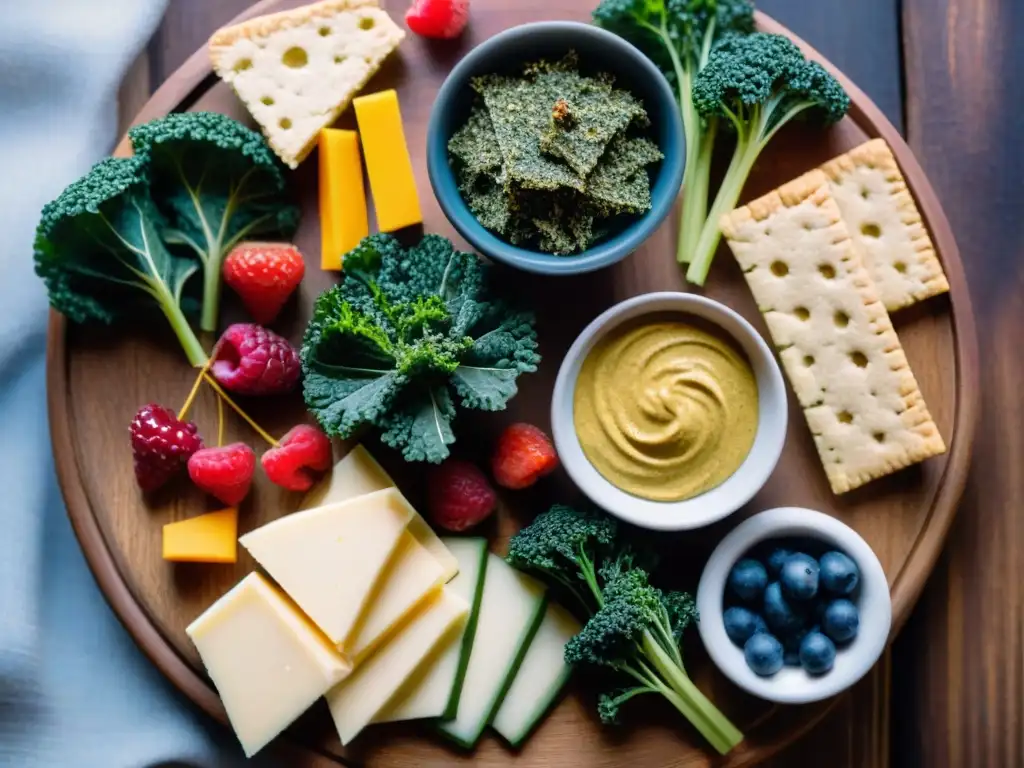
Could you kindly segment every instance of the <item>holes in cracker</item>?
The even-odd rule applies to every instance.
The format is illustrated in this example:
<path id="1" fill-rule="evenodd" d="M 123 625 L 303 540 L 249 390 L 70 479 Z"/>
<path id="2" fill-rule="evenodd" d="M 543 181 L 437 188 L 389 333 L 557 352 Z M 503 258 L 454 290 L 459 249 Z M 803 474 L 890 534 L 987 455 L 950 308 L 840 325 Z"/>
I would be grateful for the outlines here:
<path id="1" fill-rule="evenodd" d="M 881 235 L 881 230 L 878 224 L 872 223 L 865 223 L 861 225 L 860 230 L 864 236 L 878 239 Z"/>
<path id="2" fill-rule="evenodd" d="M 852 424 L 854 417 L 850 412 L 846 411 L 842 411 L 837 414 L 838 421 L 844 424 Z"/>
<path id="3" fill-rule="evenodd" d="M 788 266 L 785 262 L 779 261 L 773 261 L 770 265 L 770 270 L 772 274 L 778 277 L 785 277 L 789 272 Z"/>
<path id="4" fill-rule="evenodd" d="M 876 431 L 872 435 L 876 442 L 881 443 L 885 441 L 886 436 L 884 432 Z"/>
<path id="5" fill-rule="evenodd" d="M 906 274 L 907 270 L 907 266 L 904 262 L 900 261 L 895 261 L 893 266 L 896 271 L 901 274 Z"/>
<path id="6" fill-rule="evenodd" d="M 859 351 L 855 351 L 850 354 L 850 358 L 855 365 L 860 368 L 866 368 L 868 364 L 868 359 L 865 354 Z"/>
<path id="7" fill-rule="evenodd" d="M 282 63 L 291 68 L 300 68 L 305 67 L 308 63 L 308 56 L 306 50 L 298 46 L 293 46 L 286 50 L 282 55 Z"/>
<path id="8" fill-rule="evenodd" d="M 292 121 L 288 117 L 284 117 L 279 120 L 279 128 L 286 130 L 292 128 Z"/>
<path id="9" fill-rule="evenodd" d="M 339 64 L 343 63 L 346 59 L 346 57 L 341 55 L 335 55 L 334 58 L 334 62 L 335 64 Z"/>
<path id="10" fill-rule="evenodd" d="M 862 187 L 860 191 L 860 196 L 865 200 L 869 198 L 871 194 L 870 190 L 866 187 Z"/>
<path id="11" fill-rule="evenodd" d="M 814 365 L 815 361 L 814 357 L 810 355 L 805 355 L 803 358 L 803 363 L 806 367 L 810 367 Z"/>
<path id="12" fill-rule="evenodd" d="M 318 34 L 322 37 L 328 37 L 331 33 L 331 28 L 327 26 L 321 26 L 318 30 Z"/>
<path id="13" fill-rule="evenodd" d="M 809 310 L 805 307 L 799 306 L 794 309 L 794 315 L 802 321 L 806 321 L 810 318 L 810 314 Z"/>
<path id="14" fill-rule="evenodd" d="M 235 62 L 233 66 L 233 71 L 237 73 L 245 71 L 252 68 L 253 64 L 251 59 L 247 58 L 242 58 Z"/>
<path id="15" fill-rule="evenodd" d="M 827 263 L 823 263 L 818 266 L 819 273 L 826 279 L 830 280 L 836 278 L 836 270 L 832 265 Z"/>
<path id="16" fill-rule="evenodd" d="M 834 313 L 834 322 L 836 326 L 840 328 L 844 328 L 848 326 L 850 319 L 848 315 L 844 312 L 840 310 Z"/>
<path id="17" fill-rule="evenodd" d="M 269 96 L 265 96 L 260 99 L 261 103 L 267 106 L 272 106 L 275 102 L 273 98 Z"/>
<path id="18" fill-rule="evenodd" d="M 358 25 L 361 30 L 368 31 L 373 29 L 375 25 L 375 20 L 371 17 L 366 16 L 360 19 Z"/>

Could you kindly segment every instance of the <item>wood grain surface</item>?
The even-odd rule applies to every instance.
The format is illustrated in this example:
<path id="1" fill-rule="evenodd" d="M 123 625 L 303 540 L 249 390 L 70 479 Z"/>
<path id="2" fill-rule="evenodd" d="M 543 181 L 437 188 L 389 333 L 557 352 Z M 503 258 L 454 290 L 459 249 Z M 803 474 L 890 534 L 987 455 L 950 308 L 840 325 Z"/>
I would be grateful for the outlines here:
<path id="1" fill-rule="evenodd" d="M 901 84 L 898 16 L 895 2 L 832 5 L 811 0 L 765 0 L 758 6 L 775 14 L 816 45 L 859 83 L 898 126 L 902 121 Z M 888 663 L 883 664 L 848 697 L 844 698 L 832 715 L 804 740 L 773 760 L 772 764 L 787 765 L 826 753 L 831 761 L 845 766 L 884 765 L 888 755 L 887 723 Z M 172 0 L 169 12 L 144 61 L 140 61 L 125 95 L 126 112 L 149 87 L 157 87 L 175 67 L 204 40 L 211 30 L 250 4 L 245 0 L 223 0 L 214 4 L 190 0 Z"/>

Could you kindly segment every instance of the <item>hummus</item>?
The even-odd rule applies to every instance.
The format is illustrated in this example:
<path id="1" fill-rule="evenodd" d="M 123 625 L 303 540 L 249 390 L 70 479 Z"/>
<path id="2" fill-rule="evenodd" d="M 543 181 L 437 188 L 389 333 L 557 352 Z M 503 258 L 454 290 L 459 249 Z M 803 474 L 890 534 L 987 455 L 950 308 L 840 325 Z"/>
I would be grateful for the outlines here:
<path id="1" fill-rule="evenodd" d="M 750 364 L 731 338 L 716 326 L 688 317 L 686 321 L 645 319 L 642 323 L 619 326 L 599 341 L 585 359 L 577 379 L 574 395 L 574 425 L 585 455 L 601 475 L 621 489 L 636 496 L 657 501 L 679 501 L 699 495 L 721 484 L 738 469 L 751 449 L 758 425 L 758 389 Z"/>

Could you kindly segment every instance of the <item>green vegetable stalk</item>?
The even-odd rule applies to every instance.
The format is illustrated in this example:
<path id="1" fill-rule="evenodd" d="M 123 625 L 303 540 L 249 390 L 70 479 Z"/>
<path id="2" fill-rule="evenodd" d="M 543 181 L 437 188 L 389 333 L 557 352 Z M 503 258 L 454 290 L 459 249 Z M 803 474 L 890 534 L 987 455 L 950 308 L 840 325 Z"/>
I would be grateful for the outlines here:
<path id="1" fill-rule="evenodd" d="M 719 753 L 726 754 L 742 740 L 742 733 L 698 690 L 686 673 L 679 644 L 684 630 L 698 618 L 692 596 L 679 592 L 663 592 L 649 583 L 649 573 L 654 557 L 623 542 L 615 520 L 597 511 L 580 511 L 557 504 L 513 537 L 509 546 L 508 562 L 519 569 L 535 572 L 556 582 L 570 593 L 590 617 L 582 629 L 565 647 L 565 661 L 574 666 L 595 666 L 609 669 L 632 679 L 632 686 L 601 695 L 597 708 L 603 723 L 617 722 L 621 706 L 639 694 L 658 693 L 687 718 Z"/>
<path id="2" fill-rule="evenodd" d="M 140 308 L 154 305 L 165 315 L 192 365 L 202 366 L 207 357 L 181 309 L 184 285 L 199 267 L 194 260 L 171 253 L 160 238 L 166 223 L 148 195 L 148 167 L 143 159 L 135 158 L 108 158 L 95 165 L 86 175 L 66 188 L 58 198 L 44 207 L 34 245 L 36 271 L 46 284 L 51 305 L 74 322 L 93 320 L 109 323 L 120 317 L 134 317 Z"/>
<path id="3" fill-rule="evenodd" d="M 203 293 L 200 328 L 208 333 L 217 329 L 224 257 L 242 240 L 263 237 L 290 238 L 296 229 L 300 212 L 287 190 L 284 168 L 262 136 L 223 114 L 207 112 L 175 113 L 132 128 L 129 133 L 134 153 L 150 165 L 150 192 L 154 201 L 169 223 L 162 235 L 168 244 L 185 246 L 195 253 L 203 267 Z"/>
<path id="4" fill-rule="evenodd" d="M 592 14 L 594 23 L 630 40 L 658 65 L 677 89 L 685 136 L 687 161 L 683 182 L 683 197 L 677 253 L 679 262 L 688 261 L 707 216 L 708 195 L 711 161 L 718 125 L 716 118 L 704 119 L 694 104 L 693 87 L 696 78 L 708 63 L 713 49 L 723 39 L 751 33 L 754 27 L 752 2 L 748 0 L 602 0 Z"/>
<path id="5" fill-rule="evenodd" d="M 744 185 L 759 155 L 782 126 L 799 117 L 806 117 L 827 125 L 839 121 L 849 108 L 849 99 L 842 87 L 819 63 L 807 61 L 794 43 L 782 35 L 758 34 L 727 38 L 718 45 L 692 86 L 695 107 L 708 123 L 720 121 L 736 134 L 736 144 L 731 161 L 693 249 L 686 277 L 689 282 L 704 285 L 721 236 L 719 222 L 722 216 L 735 208 Z"/>
<path id="6" fill-rule="evenodd" d="M 452 424 L 458 406 L 469 409 L 500 411 L 516 393 L 519 373 L 535 371 L 539 360 L 532 315 L 514 310 L 495 298 L 487 282 L 487 269 L 475 254 L 455 251 L 450 241 L 437 235 L 426 235 L 417 246 L 407 250 L 392 236 L 380 234 L 367 237 L 345 257 L 344 281 L 318 297 L 302 348 L 304 396 L 308 407 L 329 435 L 347 438 L 366 425 L 378 428 L 383 442 L 401 451 L 407 461 L 443 462 L 455 437 Z"/>

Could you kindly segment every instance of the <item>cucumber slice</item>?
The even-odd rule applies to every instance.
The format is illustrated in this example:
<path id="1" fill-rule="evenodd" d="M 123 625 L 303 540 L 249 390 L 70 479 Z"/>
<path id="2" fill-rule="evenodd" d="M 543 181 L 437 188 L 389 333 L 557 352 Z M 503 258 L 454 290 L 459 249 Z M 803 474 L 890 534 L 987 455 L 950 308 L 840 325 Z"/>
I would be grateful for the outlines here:
<path id="1" fill-rule="evenodd" d="M 474 641 L 454 719 L 438 724 L 440 732 L 462 747 L 472 748 L 501 704 L 503 696 L 512 682 L 533 637 L 545 613 L 545 587 L 535 579 L 514 569 L 498 556 L 489 553 L 485 581 Z"/>
<path id="2" fill-rule="evenodd" d="M 465 627 L 451 638 L 415 676 L 405 683 L 388 704 L 374 717 L 373 722 L 380 723 L 434 717 L 453 717 L 456 711 L 466 669 L 470 657 L 486 574 L 487 552 L 487 540 L 482 538 L 446 538 L 441 540 L 458 562 L 459 573 L 446 587 L 469 603 L 470 611 Z"/>
<path id="3" fill-rule="evenodd" d="M 564 645 L 582 629 L 579 621 L 561 606 L 549 601 L 545 614 L 513 681 L 492 721 L 493 728 L 513 747 L 520 746 L 546 714 L 570 676 L 571 667 L 564 662 Z"/>

